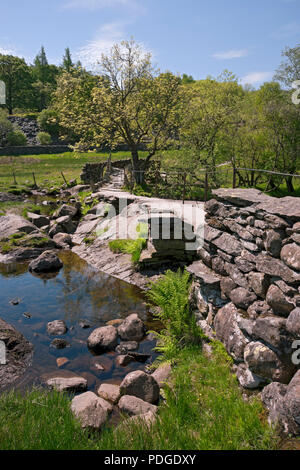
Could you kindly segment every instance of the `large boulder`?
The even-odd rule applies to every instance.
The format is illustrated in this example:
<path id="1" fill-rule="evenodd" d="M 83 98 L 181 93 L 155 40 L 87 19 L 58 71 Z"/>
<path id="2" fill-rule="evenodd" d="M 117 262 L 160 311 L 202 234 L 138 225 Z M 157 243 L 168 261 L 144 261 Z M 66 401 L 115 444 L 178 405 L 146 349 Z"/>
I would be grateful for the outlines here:
<path id="1" fill-rule="evenodd" d="M 159 396 L 159 386 L 156 380 L 150 375 L 142 371 L 135 371 L 128 374 L 123 380 L 120 386 L 121 394 L 124 395 L 132 395 L 141 399 L 147 402 L 154 404 L 158 402 Z"/>
<path id="2" fill-rule="evenodd" d="M 290 357 L 284 357 L 277 354 L 270 348 L 261 342 L 258 341 L 249 343 L 245 348 L 244 355 L 244 361 L 249 369 L 256 375 L 265 379 L 282 383 L 288 383 L 295 372 L 295 367 L 291 362 Z"/>
<path id="3" fill-rule="evenodd" d="M 14 214 L 9 214 L 4 216 L 0 216 L 0 240 L 7 238 L 17 233 L 25 233 L 29 234 L 37 230 L 37 227 L 29 221 L 22 217 L 18 215 Z"/>
<path id="4" fill-rule="evenodd" d="M 263 389 L 262 396 L 263 402 L 269 411 L 269 422 L 274 425 L 278 426 L 279 430 L 286 435 L 300 435 L 300 371 L 298 371 L 290 382 L 288 386 L 274 382 Z"/>
<path id="5" fill-rule="evenodd" d="M 137 415 L 143 415 L 149 412 L 154 413 L 154 415 L 157 411 L 157 406 L 156 406 L 145 401 L 135 396 L 129 395 L 123 395 L 118 404 L 120 410 L 130 415 L 130 416 Z"/>
<path id="6" fill-rule="evenodd" d="M 6 364 L 0 364 L 0 390 L 12 384 L 24 374 L 27 369 L 31 364 L 33 353 L 33 345 L 27 341 L 25 337 L 12 326 L 0 318 L 0 341 L 4 342 L 6 350 Z"/>
<path id="7" fill-rule="evenodd" d="M 111 325 L 101 327 L 94 330 L 88 338 L 87 343 L 89 348 L 96 353 L 101 353 L 107 351 L 114 350 L 117 345 L 118 335 L 117 329 Z"/>
<path id="8" fill-rule="evenodd" d="M 235 360 L 239 362 L 243 362 L 244 356 L 244 349 L 248 342 L 246 338 L 243 334 L 238 325 L 238 321 L 240 317 L 237 309 L 233 303 L 229 303 L 220 309 L 215 317 L 214 322 L 214 328 L 216 333 L 217 339 L 221 341 L 224 344 L 227 351 Z"/>
<path id="9" fill-rule="evenodd" d="M 267 316 L 265 317 L 259 317 L 255 322 L 253 328 L 253 338 L 261 340 L 267 343 L 273 347 L 278 349 L 283 350 L 290 347 L 289 335 L 286 329 L 286 319 L 274 316 Z"/>
<path id="10" fill-rule="evenodd" d="M 142 340 L 145 334 L 145 329 L 144 324 L 137 314 L 134 313 L 128 316 L 122 323 L 118 328 L 118 333 L 122 340 L 129 341 L 138 341 Z"/>
<path id="11" fill-rule="evenodd" d="M 59 271 L 63 266 L 63 264 L 56 254 L 53 252 L 48 250 L 44 252 L 38 257 L 29 264 L 29 270 L 35 273 L 45 273 L 55 271 Z"/>
<path id="12" fill-rule="evenodd" d="M 106 421 L 108 416 L 107 410 L 103 407 L 103 403 L 101 399 L 97 395 L 92 392 L 87 392 L 73 398 L 71 405 L 71 409 L 75 417 L 79 419 L 83 428 L 95 429 L 98 430 L 102 428 Z"/>
<path id="13" fill-rule="evenodd" d="M 59 247 L 67 249 L 71 246 L 72 246 L 72 239 L 70 235 L 66 233 L 57 233 L 53 238 L 54 241 Z"/>

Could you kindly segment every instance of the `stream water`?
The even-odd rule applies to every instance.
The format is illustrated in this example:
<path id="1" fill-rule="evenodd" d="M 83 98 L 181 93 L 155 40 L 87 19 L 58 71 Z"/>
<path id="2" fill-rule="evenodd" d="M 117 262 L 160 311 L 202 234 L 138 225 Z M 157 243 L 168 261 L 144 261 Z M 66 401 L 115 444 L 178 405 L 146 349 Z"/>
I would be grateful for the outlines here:
<path id="1" fill-rule="evenodd" d="M 22 389 L 39 383 L 42 374 L 59 370 L 56 360 L 63 357 L 69 360 L 61 369 L 66 369 L 79 374 L 88 380 L 88 389 L 94 391 L 104 382 L 119 384 L 130 371 L 146 368 L 144 363 L 132 362 L 126 367 L 116 366 L 117 353 L 113 351 L 96 357 L 88 350 L 86 341 L 93 329 L 104 325 L 111 320 L 125 318 L 132 313 L 137 313 L 145 323 L 147 330 L 157 328 L 158 324 L 151 317 L 146 305 L 143 293 L 137 288 L 103 273 L 97 272 L 83 260 L 69 250 L 59 255 L 64 264 L 63 269 L 56 275 L 43 278 L 35 276 L 28 272 L 28 264 L 0 264 L 0 316 L 24 335 L 34 346 L 33 364 L 18 383 L 14 385 Z M 58 350 L 50 346 L 51 341 L 56 337 L 48 335 L 46 326 L 49 321 L 64 319 L 69 331 L 62 337 L 71 344 L 67 348 Z M 138 352 L 152 354 L 145 364 L 155 360 L 156 354 L 153 350 L 155 343 L 149 335 L 140 343 Z M 84 329 L 78 324 L 83 320 L 91 327 Z M 12 305 L 11 300 L 19 300 L 17 305 Z M 99 364 L 105 369 L 100 371 Z"/>

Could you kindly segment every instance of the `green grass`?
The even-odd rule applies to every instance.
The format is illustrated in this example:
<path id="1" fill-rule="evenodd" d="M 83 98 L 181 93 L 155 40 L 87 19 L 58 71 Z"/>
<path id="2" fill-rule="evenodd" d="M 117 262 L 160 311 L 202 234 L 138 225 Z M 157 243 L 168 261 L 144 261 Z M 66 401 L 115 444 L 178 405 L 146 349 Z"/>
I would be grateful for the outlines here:
<path id="1" fill-rule="evenodd" d="M 109 242 L 109 246 L 110 250 L 114 253 L 124 253 L 131 254 L 132 256 L 132 262 L 135 264 L 139 262 L 140 256 L 142 251 L 146 246 L 146 240 L 142 238 L 139 238 L 134 240 L 128 239 L 123 240 L 123 239 L 114 240 Z"/>
<path id="2" fill-rule="evenodd" d="M 33 177 L 32 172 L 34 172 L 37 183 L 40 187 L 61 187 L 64 182 L 61 173 L 62 171 L 67 181 L 76 178 L 79 185 L 80 181 L 80 174 L 85 163 L 102 162 L 106 161 L 108 157 L 108 152 L 94 153 L 96 152 L 79 153 L 67 152 L 62 154 L 48 155 L 39 155 L 17 156 L 12 157 L 8 156 L 0 156 L 0 191 L 7 190 L 10 186 L 14 184 L 13 171 L 14 169 L 18 188 L 22 187 L 27 188 L 33 185 Z M 130 152 L 114 152 L 112 155 L 112 160 L 117 160 L 130 158 Z M 141 152 L 141 156 L 145 156 L 145 152 Z"/>
<path id="3" fill-rule="evenodd" d="M 89 439 L 86 433 L 83 432 L 79 424 L 74 418 L 70 409 L 70 400 L 68 396 L 54 391 L 50 392 L 42 390 L 36 389 L 22 395 L 18 392 L 11 391 L 0 396 L 0 450 L 60 450 L 67 449 L 72 450 L 89 448 Z"/>

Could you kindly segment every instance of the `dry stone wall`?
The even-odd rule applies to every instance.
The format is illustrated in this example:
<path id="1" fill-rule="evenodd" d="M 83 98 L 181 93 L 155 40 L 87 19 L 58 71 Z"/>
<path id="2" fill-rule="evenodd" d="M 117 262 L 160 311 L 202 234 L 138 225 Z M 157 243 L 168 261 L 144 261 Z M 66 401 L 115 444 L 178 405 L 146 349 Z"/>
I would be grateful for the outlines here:
<path id="1" fill-rule="evenodd" d="M 291 197 L 278 199 L 262 194 L 259 190 L 219 189 L 214 192 L 214 198 L 206 203 L 206 223 L 203 247 L 198 252 L 199 259 L 187 269 L 193 274 L 194 280 L 191 301 L 200 326 L 208 336 L 221 340 L 234 361 L 238 379 L 241 385 L 247 389 L 264 388 L 265 403 L 271 411 L 271 421 L 281 421 L 285 414 L 285 432 L 300 433 L 300 389 L 298 395 L 298 405 L 289 402 L 290 410 L 284 414 L 282 409 L 287 409 L 287 405 L 282 403 L 289 384 L 298 377 L 300 369 L 295 348 L 300 337 L 300 199 Z M 275 387 L 272 381 L 281 384 Z"/>

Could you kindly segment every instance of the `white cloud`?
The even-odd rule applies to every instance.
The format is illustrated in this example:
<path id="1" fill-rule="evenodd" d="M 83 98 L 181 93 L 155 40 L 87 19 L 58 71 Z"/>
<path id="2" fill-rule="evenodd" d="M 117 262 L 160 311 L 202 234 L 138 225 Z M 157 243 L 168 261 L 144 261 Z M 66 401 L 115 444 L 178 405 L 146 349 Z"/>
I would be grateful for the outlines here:
<path id="1" fill-rule="evenodd" d="M 0 54 L 7 55 L 17 55 L 17 53 L 15 49 L 10 47 L 1 47 L 0 45 Z"/>
<path id="2" fill-rule="evenodd" d="M 254 85 L 269 80 L 273 75 L 273 73 L 271 72 L 253 72 L 243 77 L 241 80 L 242 85 L 251 84 L 249 85 Z"/>
<path id="3" fill-rule="evenodd" d="M 222 60 L 231 59 L 240 58 L 244 57 L 248 55 L 248 51 L 247 49 L 233 50 L 235 49 L 220 53 L 214 53 L 212 57 L 216 59 Z"/>

